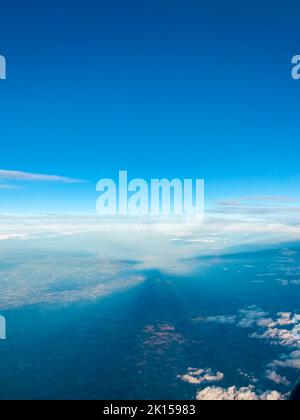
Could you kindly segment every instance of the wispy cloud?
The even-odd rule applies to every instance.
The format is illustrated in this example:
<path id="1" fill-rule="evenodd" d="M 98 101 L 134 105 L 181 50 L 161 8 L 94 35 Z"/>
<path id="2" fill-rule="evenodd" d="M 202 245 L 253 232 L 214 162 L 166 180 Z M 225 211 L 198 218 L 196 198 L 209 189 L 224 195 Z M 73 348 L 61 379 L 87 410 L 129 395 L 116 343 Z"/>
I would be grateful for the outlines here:
<path id="1" fill-rule="evenodd" d="M 0 182 L 0 190 L 13 190 L 18 189 L 18 186 L 10 184 L 1 184 Z"/>
<path id="2" fill-rule="evenodd" d="M 266 378 L 273 382 L 277 384 L 286 386 L 290 386 L 291 384 L 287 379 L 287 378 L 282 376 L 275 371 L 273 370 L 268 370 L 266 373 Z"/>
<path id="3" fill-rule="evenodd" d="M 86 182 L 79 179 L 71 178 L 55 175 L 42 174 L 25 172 L 21 171 L 11 170 L 6 170 L 0 169 L 0 180 L 10 181 L 25 182 L 27 181 L 32 182 L 54 182 L 68 184 L 72 184 L 81 183 Z M 8 186 L 7 184 L 2 184 L 3 185 Z M 0 184 L 0 190 L 1 186 Z"/>
<path id="4" fill-rule="evenodd" d="M 219 202 L 219 205 L 224 206 L 243 206 L 247 203 L 252 205 L 256 205 L 279 204 L 288 204 L 297 202 L 298 200 L 292 197 L 286 196 L 249 196 L 247 197 L 240 197 L 235 199 L 225 200 Z"/>

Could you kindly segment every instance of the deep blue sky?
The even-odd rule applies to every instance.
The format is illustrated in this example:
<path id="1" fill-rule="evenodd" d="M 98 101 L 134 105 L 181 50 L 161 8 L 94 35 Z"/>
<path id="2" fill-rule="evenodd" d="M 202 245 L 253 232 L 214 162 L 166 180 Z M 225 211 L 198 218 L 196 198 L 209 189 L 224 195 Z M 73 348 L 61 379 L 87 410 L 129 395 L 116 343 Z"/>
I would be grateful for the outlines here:
<path id="1" fill-rule="evenodd" d="M 296 0 L 227 0 L 111 0 L 107 1 L 31 0 L 0 0 L 0 54 L 6 55 L 8 66 L 8 81 L 0 81 L 1 135 L 0 169 L 66 176 L 89 180 L 90 184 L 74 185 L 27 183 L 17 190 L 0 190 L 2 211 L 24 208 L 33 211 L 94 210 L 96 181 L 103 176 L 114 177 L 120 169 L 127 169 L 132 177 L 197 177 L 206 179 L 208 198 L 222 198 L 243 195 L 299 195 L 299 179 L 300 131 L 299 116 L 300 82 L 291 79 L 291 57 L 300 53 L 300 3 Z"/>

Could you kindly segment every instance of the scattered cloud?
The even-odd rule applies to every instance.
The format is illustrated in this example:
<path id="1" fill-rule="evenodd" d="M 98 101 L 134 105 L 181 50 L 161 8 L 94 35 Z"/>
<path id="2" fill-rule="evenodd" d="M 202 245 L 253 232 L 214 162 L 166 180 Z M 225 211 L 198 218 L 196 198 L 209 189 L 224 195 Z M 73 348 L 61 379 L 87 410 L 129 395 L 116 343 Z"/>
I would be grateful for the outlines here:
<path id="1" fill-rule="evenodd" d="M 287 379 L 279 374 L 274 370 L 268 370 L 266 373 L 266 378 L 275 383 L 279 385 L 281 385 L 290 386 L 291 384 Z"/>
<path id="2" fill-rule="evenodd" d="M 250 374 L 246 372 L 245 372 L 241 369 L 238 370 L 238 371 L 241 377 L 254 384 L 258 382 L 258 380 L 255 376 L 254 374 Z"/>
<path id="3" fill-rule="evenodd" d="M 255 329 L 256 331 L 250 334 L 250 337 L 268 342 L 269 344 L 283 347 L 294 351 L 289 354 L 284 354 L 281 358 L 270 363 L 266 372 L 266 378 L 279 385 L 290 386 L 291 384 L 286 377 L 279 374 L 277 370 L 281 368 L 288 368 L 300 370 L 300 315 L 289 312 L 279 312 L 273 318 L 256 306 L 251 306 L 247 308 L 239 311 L 238 315 L 234 316 L 213 316 L 205 318 L 197 318 L 196 321 L 207 322 L 211 322 L 221 324 L 235 325 L 241 328 L 250 329 Z M 228 389 L 216 388 L 208 388 L 197 395 L 201 399 L 269 399 L 275 395 L 274 392 L 261 395 L 256 395 L 252 388 L 243 388 L 239 390 L 234 387 Z M 240 373 L 242 376 L 247 377 L 245 373 Z M 187 375 L 186 380 L 191 379 Z M 279 393 L 276 397 L 281 397 Z"/>
<path id="4" fill-rule="evenodd" d="M 299 286 L 300 284 L 300 279 L 294 280 L 281 279 L 277 279 L 278 284 L 282 286 L 291 286 L 289 285 L 295 286 Z"/>
<path id="5" fill-rule="evenodd" d="M 211 369 L 201 369 L 189 368 L 187 373 L 183 375 L 179 375 L 178 378 L 185 382 L 192 384 L 197 385 L 207 382 L 219 382 L 223 380 L 224 379 L 224 375 L 222 372 L 218 372 L 214 373 Z"/>
<path id="6" fill-rule="evenodd" d="M 238 388 L 234 386 L 228 388 L 214 387 L 208 387 L 198 392 L 196 398 L 198 400 L 283 400 L 285 396 L 276 391 L 268 391 L 261 394 L 256 393 L 253 385 L 247 386 L 249 387 Z"/>
<path id="7" fill-rule="evenodd" d="M 293 352 L 288 355 L 283 355 L 280 360 L 276 360 L 271 363 L 269 367 L 284 368 L 288 368 L 300 370 L 300 351 L 298 350 Z"/>
<path id="8" fill-rule="evenodd" d="M 280 312 L 277 319 L 267 318 L 258 319 L 257 326 L 262 328 L 264 330 L 261 332 L 256 332 L 250 335 L 254 338 L 266 340 L 273 344 L 284 346 L 282 347 L 300 348 L 300 315 L 296 314 Z M 291 327 L 289 328 L 281 328 L 283 327 Z"/>
<path id="9" fill-rule="evenodd" d="M 196 318 L 195 321 L 223 324 L 235 324 L 239 327 L 247 329 L 255 328 L 259 329 L 249 336 L 258 339 L 263 339 L 271 343 L 287 347 L 293 347 L 300 348 L 300 315 L 289 312 L 278 312 L 276 319 L 269 317 L 269 314 L 263 311 L 256 306 L 251 306 L 245 309 L 240 310 L 237 316 L 212 316 L 204 318 Z"/>
<path id="10" fill-rule="evenodd" d="M 240 319 L 237 325 L 242 328 L 250 328 L 254 326 L 260 320 L 266 316 L 268 315 L 255 306 L 250 306 L 249 308 L 242 310 L 239 311 L 240 317 Z"/>

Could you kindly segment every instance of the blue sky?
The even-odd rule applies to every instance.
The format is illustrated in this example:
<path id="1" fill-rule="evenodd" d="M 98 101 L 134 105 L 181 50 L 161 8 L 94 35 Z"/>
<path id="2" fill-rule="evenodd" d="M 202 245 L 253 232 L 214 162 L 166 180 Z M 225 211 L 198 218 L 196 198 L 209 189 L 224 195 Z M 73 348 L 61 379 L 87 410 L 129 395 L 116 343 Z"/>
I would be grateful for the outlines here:
<path id="1" fill-rule="evenodd" d="M 120 0 L 100 1 L 39 1 L 1 0 L 0 53 L 7 57 L 8 79 L 0 82 L 1 118 L 1 146 L 0 169 L 52 175 L 87 180 L 87 184 L 33 180 L 24 182 L 8 180 L 16 189 L 0 189 L 1 212 L 94 212 L 96 199 L 95 184 L 100 177 L 116 177 L 118 170 L 127 169 L 130 177 L 155 178 L 166 177 L 205 178 L 208 201 L 242 196 L 299 195 L 299 106 L 300 82 L 291 79 L 291 57 L 300 53 L 299 17 L 300 3 L 293 0 L 269 1 L 177 0 L 127 1 Z"/>

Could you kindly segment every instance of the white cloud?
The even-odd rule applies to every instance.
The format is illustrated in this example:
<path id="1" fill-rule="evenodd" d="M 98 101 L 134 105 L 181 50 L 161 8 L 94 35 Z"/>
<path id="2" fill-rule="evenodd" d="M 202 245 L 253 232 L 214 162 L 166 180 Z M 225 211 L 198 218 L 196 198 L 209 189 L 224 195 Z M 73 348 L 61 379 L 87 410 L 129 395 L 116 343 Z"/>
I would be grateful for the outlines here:
<path id="1" fill-rule="evenodd" d="M 239 311 L 238 316 L 212 316 L 205 318 L 196 318 L 195 321 L 207 322 L 223 324 L 235 324 L 239 327 L 247 329 L 258 328 L 258 330 L 251 334 L 250 337 L 258 339 L 262 339 L 268 341 L 272 344 L 280 345 L 285 347 L 300 348 L 300 315 L 289 312 L 279 312 L 275 319 L 269 317 L 267 313 L 255 306 L 252 306 Z"/>
<path id="2" fill-rule="evenodd" d="M 255 376 L 254 374 L 250 374 L 246 372 L 241 369 L 238 370 L 238 371 L 241 377 L 245 379 L 249 382 L 253 383 L 253 384 L 258 382 L 258 380 Z"/>
<path id="3" fill-rule="evenodd" d="M 9 170 L 0 170 L 0 180 L 19 181 L 29 181 L 34 182 L 32 181 L 45 182 L 55 182 L 68 184 L 79 183 L 85 182 L 84 181 L 77 179 L 59 176 L 55 175 L 51 175 L 31 173 L 21 171 Z"/>
<path id="4" fill-rule="evenodd" d="M 225 206 L 210 207 L 207 211 L 204 223 L 200 223 L 192 218 L 184 218 L 180 220 L 169 218 L 141 218 L 131 219 L 118 217 L 112 218 L 103 218 L 92 216 L 57 216 L 56 218 L 20 216 L 8 222 L 2 216 L 2 224 L 0 228 L 0 234 L 9 239 L 11 234 L 29 239 L 51 239 L 57 237 L 74 236 L 79 234 L 90 233 L 105 235 L 109 232 L 113 235 L 123 233 L 131 248 L 131 243 L 140 244 L 140 253 L 144 253 L 143 258 L 146 268 L 154 267 L 180 274 L 191 272 L 201 264 L 197 257 L 204 255 L 219 255 L 238 246 L 246 247 L 250 245 L 275 244 L 300 239 L 300 214 L 299 207 L 286 205 L 279 207 L 268 206 L 267 213 L 261 213 L 260 209 L 252 208 L 241 212 L 240 206 L 233 210 Z M 20 181 L 37 181 L 66 183 L 83 182 L 77 179 L 63 177 L 55 175 L 44 175 L 24 172 L 20 171 L 0 170 L 0 182 L 6 179 L 13 185 L 19 185 Z M 283 256 L 290 256 L 288 249 Z M 182 246 L 184 242 L 184 253 Z"/>
<path id="5" fill-rule="evenodd" d="M 0 183 L 0 190 L 15 190 L 19 188 L 15 185 Z"/>
<path id="6" fill-rule="evenodd" d="M 185 382 L 196 385 L 207 382 L 218 382 L 223 380 L 224 379 L 224 375 L 222 372 L 218 372 L 214 373 L 211 369 L 201 369 L 189 368 L 187 373 L 183 375 L 179 375 L 178 378 Z"/>
<path id="7" fill-rule="evenodd" d="M 283 400 L 284 396 L 276 391 L 268 391 L 264 393 L 260 394 L 256 393 L 254 387 L 250 385 L 249 387 L 238 388 L 234 386 L 228 388 L 214 387 L 208 387 L 198 392 L 196 398 L 198 400 Z"/>
<path id="8" fill-rule="evenodd" d="M 29 238 L 28 237 L 26 234 L 11 233 L 9 234 L 0 234 L 0 241 L 5 241 L 15 239 L 21 240 L 25 240 Z"/>
<path id="9" fill-rule="evenodd" d="M 283 347 L 300 348 L 300 317 L 298 314 L 286 313 L 282 312 L 278 314 L 278 319 L 262 319 L 256 324 L 260 327 L 266 328 L 263 332 L 256 332 L 250 335 L 251 337 L 259 339 L 263 339 L 268 341 L 272 344 L 277 344 L 283 346 Z M 281 327 L 291 327 L 289 328 L 283 328 Z"/>
<path id="10" fill-rule="evenodd" d="M 270 367 L 274 367 L 287 368 L 296 369 L 300 370 L 300 351 L 298 350 L 297 350 L 288 355 L 283 355 L 281 359 L 273 361 L 270 365 Z"/>
<path id="11" fill-rule="evenodd" d="M 268 315 L 255 306 L 253 306 L 241 311 L 240 312 L 241 319 L 238 323 L 238 326 L 242 328 L 250 328 L 257 324 L 260 320 L 266 316 Z"/>
<path id="12" fill-rule="evenodd" d="M 286 379 L 287 378 L 280 375 L 274 370 L 268 370 L 266 373 L 266 378 L 275 383 L 281 385 L 289 386 L 292 384 Z"/>
<path id="13" fill-rule="evenodd" d="M 289 381 L 284 377 L 277 373 L 277 368 L 285 368 L 300 369 L 300 315 L 289 312 L 279 312 L 275 318 L 269 317 L 267 313 L 255 306 L 252 306 L 240 311 L 237 316 L 213 316 L 205 318 L 197 318 L 196 321 L 207 322 L 234 324 L 241 328 L 258 329 L 249 336 L 253 338 L 266 341 L 272 345 L 276 345 L 295 350 L 291 354 L 282 356 L 281 359 L 273 361 L 270 365 L 266 375 L 268 379 L 278 384 L 285 385 L 290 385 Z M 219 389 L 208 389 L 208 393 L 223 395 L 223 390 Z M 238 390 L 230 388 L 230 393 L 236 393 Z M 206 397 L 206 392 L 203 396 Z M 227 391 L 226 389 L 225 396 Z"/>
<path id="14" fill-rule="evenodd" d="M 228 388 L 224 388 L 215 386 L 209 386 L 197 392 L 196 399 L 199 400 L 283 400 L 285 396 L 276 391 L 256 392 L 254 385 L 247 385 L 249 386 L 239 388 L 232 386 Z M 178 378 L 185 382 L 194 385 L 200 385 L 206 383 L 221 382 L 224 378 L 224 374 L 221 372 L 214 373 L 211 369 L 205 369 L 189 368 L 187 373 L 183 375 L 179 375 Z M 290 385 L 286 378 L 282 377 L 273 370 L 268 370 L 266 373 L 266 377 L 277 384 Z M 240 375 L 254 384 L 259 381 L 255 377 L 246 373 L 241 370 L 239 370 Z"/>

